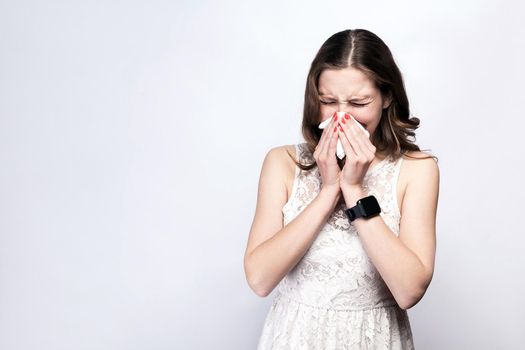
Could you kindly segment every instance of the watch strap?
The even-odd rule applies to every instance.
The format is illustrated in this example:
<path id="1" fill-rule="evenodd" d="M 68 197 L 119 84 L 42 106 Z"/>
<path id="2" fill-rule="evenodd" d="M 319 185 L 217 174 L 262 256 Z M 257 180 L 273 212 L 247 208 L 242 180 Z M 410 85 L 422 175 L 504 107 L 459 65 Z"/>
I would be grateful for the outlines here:
<path id="1" fill-rule="evenodd" d="M 358 218 L 363 216 L 364 214 L 362 211 L 360 206 L 356 205 L 356 206 L 346 209 L 345 211 L 350 221 L 353 221 Z"/>
<path id="2" fill-rule="evenodd" d="M 348 217 L 351 222 L 360 217 L 370 218 L 374 216 L 379 215 L 381 211 L 379 204 L 375 196 L 371 195 L 358 200 L 355 206 L 344 210 Z"/>

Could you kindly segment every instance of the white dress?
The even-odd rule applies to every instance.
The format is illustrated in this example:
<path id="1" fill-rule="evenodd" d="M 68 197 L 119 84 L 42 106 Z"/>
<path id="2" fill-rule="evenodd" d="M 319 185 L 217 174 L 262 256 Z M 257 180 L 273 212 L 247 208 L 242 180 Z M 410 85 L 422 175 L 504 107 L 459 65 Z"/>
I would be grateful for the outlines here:
<path id="1" fill-rule="evenodd" d="M 266 317 L 257 350 L 299 350 L 380 349 L 414 349 L 412 334 L 407 311 L 400 308 L 380 275 L 365 252 L 354 226 L 349 221 L 344 211 L 345 205 L 343 200 L 335 209 L 307 252 L 299 262 L 281 281 L 275 290 L 275 297 Z M 397 202 L 396 187 L 402 158 L 395 160 L 390 155 L 367 171 L 362 182 L 367 194 L 376 196 L 381 208 L 381 216 L 389 228 L 398 236 L 400 213 Z M 306 172 L 297 167 L 291 197 L 283 208 L 284 226 L 296 217 L 317 195 L 321 186 L 321 179 L 317 166 Z M 309 163 L 314 160 L 305 143 L 295 145 L 297 157 Z"/>

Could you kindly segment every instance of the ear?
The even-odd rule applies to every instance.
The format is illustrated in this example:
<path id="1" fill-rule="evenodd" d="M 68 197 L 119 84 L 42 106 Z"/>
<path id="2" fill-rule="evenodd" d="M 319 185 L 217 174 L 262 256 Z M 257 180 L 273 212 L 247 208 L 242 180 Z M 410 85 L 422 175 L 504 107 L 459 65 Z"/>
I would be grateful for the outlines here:
<path id="1" fill-rule="evenodd" d="M 382 108 L 384 109 L 389 107 L 392 101 L 392 95 L 390 91 L 387 96 L 383 98 L 383 104 Z"/>

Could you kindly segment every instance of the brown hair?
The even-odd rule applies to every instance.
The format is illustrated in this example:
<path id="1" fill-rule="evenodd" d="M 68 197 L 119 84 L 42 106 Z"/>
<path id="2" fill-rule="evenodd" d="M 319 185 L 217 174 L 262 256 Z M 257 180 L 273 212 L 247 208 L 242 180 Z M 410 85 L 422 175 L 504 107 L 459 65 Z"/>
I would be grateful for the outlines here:
<path id="1" fill-rule="evenodd" d="M 320 139 L 322 132 L 318 127 L 320 111 L 318 84 L 321 73 L 326 69 L 341 69 L 352 67 L 360 70 L 368 76 L 380 91 L 383 97 L 392 96 L 392 101 L 388 107 L 383 109 L 379 124 L 371 138 L 371 142 L 376 148 L 376 153 L 393 155 L 395 160 L 403 155 L 417 159 L 438 158 L 434 156 L 419 158 L 410 156 L 405 152 L 412 151 L 422 151 L 415 143 L 415 131 L 419 126 L 420 120 L 416 117 L 410 117 L 408 100 L 403 81 L 402 75 L 394 60 L 389 48 L 376 34 L 364 29 L 354 29 L 341 31 L 333 35 L 324 42 L 312 62 L 307 78 L 305 93 L 302 127 L 302 134 L 307 144 L 308 151 L 312 155 Z M 299 162 L 288 152 L 298 167 L 304 170 L 309 170 L 316 166 L 315 158 L 311 157 L 313 163 L 304 165 Z M 346 159 L 342 160 L 336 158 L 341 169 Z M 297 154 L 295 158 L 301 158 Z"/>

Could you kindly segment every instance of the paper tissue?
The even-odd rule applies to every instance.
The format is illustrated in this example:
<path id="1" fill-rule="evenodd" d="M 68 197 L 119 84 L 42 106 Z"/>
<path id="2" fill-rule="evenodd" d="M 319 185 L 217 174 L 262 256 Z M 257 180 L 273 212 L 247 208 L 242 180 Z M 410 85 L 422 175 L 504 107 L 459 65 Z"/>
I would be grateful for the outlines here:
<path id="1" fill-rule="evenodd" d="M 343 159 L 345 156 L 344 148 L 339 138 L 337 141 L 336 152 L 336 154 L 339 159 Z M 350 114 L 349 113 L 350 118 L 352 118 L 355 123 L 363 130 L 368 137 L 370 136 L 369 132 Z M 332 119 L 333 118 L 327 118 L 326 120 L 319 124 L 319 129 L 323 129 L 329 124 Z M 345 112 L 338 111 L 340 112 L 337 112 L 338 119 L 343 118 L 344 118 Z"/>

